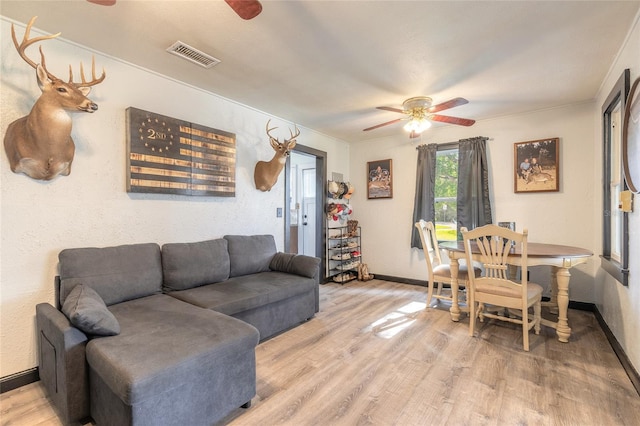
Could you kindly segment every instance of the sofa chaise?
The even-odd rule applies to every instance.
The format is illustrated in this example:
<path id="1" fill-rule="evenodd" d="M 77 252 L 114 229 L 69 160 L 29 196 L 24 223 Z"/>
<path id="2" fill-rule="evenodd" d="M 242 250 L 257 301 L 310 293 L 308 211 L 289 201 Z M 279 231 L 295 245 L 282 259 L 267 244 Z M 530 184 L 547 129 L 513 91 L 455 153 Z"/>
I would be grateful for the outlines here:
<path id="1" fill-rule="evenodd" d="M 72 423 L 90 416 L 100 425 L 211 425 L 240 406 L 248 407 L 256 391 L 255 348 L 259 342 L 308 320 L 319 311 L 319 258 L 277 252 L 274 238 L 270 235 L 241 236 L 229 235 L 223 238 L 193 243 L 136 244 L 113 247 L 64 249 L 59 255 L 59 275 L 56 279 L 56 308 L 45 302 L 36 306 L 40 378 L 64 423 Z"/>

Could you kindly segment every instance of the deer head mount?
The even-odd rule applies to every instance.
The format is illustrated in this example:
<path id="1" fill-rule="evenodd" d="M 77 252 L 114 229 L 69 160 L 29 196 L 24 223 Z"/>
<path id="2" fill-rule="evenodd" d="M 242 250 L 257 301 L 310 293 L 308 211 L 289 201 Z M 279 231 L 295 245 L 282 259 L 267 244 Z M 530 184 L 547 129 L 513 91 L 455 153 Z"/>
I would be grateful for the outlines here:
<path id="1" fill-rule="evenodd" d="M 30 30 L 37 17 L 33 17 L 27 25 L 22 42 L 18 44 L 13 23 L 11 29 L 13 42 L 21 58 L 36 70 L 37 81 L 42 93 L 35 103 L 29 114 L 9 124 L 4 139 L 4 147 L 10 163 L 11 170 L 15 173 L 23 173 L 36 180 L 50 180 L 59 175 L 69 176 L 76 146 L 71 138 L 72 122 L 69 112 L 86 112 L 93 113 L 99 106 L 87 98 L 92 86 L 100 83 L 107 77 L 104 69 L 100 78 L 96 78 L 95 67 L 95 58 L 92 59 L 92 80 L 86 82 L 82 62 L 80 66 L 80 74 L 81 82 L 74 82 L 72 69 L 69 65 L 69 81 L 65 82 L 49 72 L 46 67 L 44 53 L 40 45 L 41 62 L 37 64 L 25 55 L 25 49 L 34 43 L 59 37 L 60 33 L 29 39 Z"/>
<path id="2" fill-rule="evenodd" d="M 277 181 L 278 177 L 282 170 L 291 151 L 296 146 L 296 139 L 300 134 L 300 130 L 295 127 L 296 135 L 289 128 L 291 137 L 281 142 L 270 134 L 271 131 L 277 129 L 277 127 L 269 129 L 270 119 L 266 126 L 266 132 L 269 137 L 271 145 L 275 152 L 274 157 L 268 162 L 262 161 L 258 161 L 255 167 L 254 174 L 254 179 L 256 188 L 264 192 L 269 191 Z"/>

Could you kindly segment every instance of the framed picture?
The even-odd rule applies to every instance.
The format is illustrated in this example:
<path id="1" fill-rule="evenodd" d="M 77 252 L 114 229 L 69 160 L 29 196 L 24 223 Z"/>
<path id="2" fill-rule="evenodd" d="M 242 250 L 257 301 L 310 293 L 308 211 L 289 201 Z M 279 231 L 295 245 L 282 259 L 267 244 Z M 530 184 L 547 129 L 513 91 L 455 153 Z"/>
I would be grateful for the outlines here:
<path id="1" fill-rule="evenodd" d="M 392 159 L 387 159 L 385 160 L 373 161 L 367 163 L 367 169 L 368 173 L 367 180 L 367 193 L 368 199 L 392 198 L 393 192 L 392 169 Z"/>
<path id="2" fill-rule="evenodd" d="M 559 191 L 559 170 L 560 166 L 559 161 L 559 138 L 545 139 L 515 143 L 514 148 L 514 193 L 537 192 L 550 192 Z"/>

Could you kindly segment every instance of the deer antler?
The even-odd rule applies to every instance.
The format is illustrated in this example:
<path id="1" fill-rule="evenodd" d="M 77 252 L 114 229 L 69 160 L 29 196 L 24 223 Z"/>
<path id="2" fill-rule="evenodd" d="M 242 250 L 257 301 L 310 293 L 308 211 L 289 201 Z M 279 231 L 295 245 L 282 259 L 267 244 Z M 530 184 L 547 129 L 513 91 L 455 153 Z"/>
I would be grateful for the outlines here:
<path id="1" fill-rule="evenodd" d="M 28 57 L 25 52 L 26 48 L 40 41 L 52 39 L 61 35 L 61 33 L 37 37 L 29 39 L 30 30 L 38 16 L 33 16 L 29 22 L 25 30 L 25 34 L 21 43 L 18 43 L 13 23 L 11 27 L 12 38 L 15 46 L 21 58 L 33 68 L 37 68 L 37 64 Z M 101 83 L 107 75 L 103 67 L 101 78 L 96 78 L 95 71 L 95 57 L 92 57 L 92 81 L 87 82 L 84 75 L 83 64 L 80 62 L 81 83 L 74 83 L 71 64 L 69 67 L 69 83 L 73 84 L 77 87 L 89 87 Z M 39 49 L 41 57 L 41 62 L 40 64 L 45 71 L 50 80 L 60 80 L 58 78 L 47 70 L 45 58 L 41 45 Z"/>
<path id="2" fill-rule="evenodd" d="M 52 39 L 58 37 L 61 33 L 54 34 L 46 36 L 42 36 L 29 39 L 29 35 L 33 24 L 37 18 L 37 16 L 32 17 L 27 26 L 25 32 L 22 42 L 19 45 L 15 32 L 13 23 L 11 27 L 12 38 L 15 46 L 21 58 L 33 68 L 37 68 L 37 64 L 30 59 L 25 53 L 25 49 L 36 42 Z M 49 78 L 52 79 L 58 79 L 46 69 L 44 54 L 41 45 L 39 49 L 41 56 L 41 65 L 46 72 Z"/>
<path id="3" fill-rule="evenodd" d="M 289 131 L 290 129 L 291 138 L 287 141 L 291 141 L 297 138 L 300 134 L 300 130 L 299 130 L 296 125 L 295 128 L 297 133 L 294 136 L 293 134 L 293 130 L 292 132 L 290 128 Z"/>
<path id="4" fill-rule="evenodd" d="M 73 83 L 73 74 L 71 64 L 69 67 L 69 83 L 73 84 L 77 87 L 88 87 L 96 85 L 100 83 L 105 79 L 106 75 L 104 68 L 103 67 L 102 73 L 100 78 L 96 78 L 95 67 L 95 58 L 96 57 L 92 56 L 92 81 L 88 82 L 87 83 L 85 79 L 83 65 L 81 61 L 80 66 L 80 72 L 82 83 Z"/>
<path id="5" fill-rule="evenodd" d="M 269 130 L 269 125 L 270 121 L 269 119 L 266 125 L 266 132 L 268 136 L 272 139 L 275 139 L 277 142 L 277 138 L 272 136 L 270 133 L 270 131 L 277 129 L 279 127 L 274 127 L 270 129 Z"/>

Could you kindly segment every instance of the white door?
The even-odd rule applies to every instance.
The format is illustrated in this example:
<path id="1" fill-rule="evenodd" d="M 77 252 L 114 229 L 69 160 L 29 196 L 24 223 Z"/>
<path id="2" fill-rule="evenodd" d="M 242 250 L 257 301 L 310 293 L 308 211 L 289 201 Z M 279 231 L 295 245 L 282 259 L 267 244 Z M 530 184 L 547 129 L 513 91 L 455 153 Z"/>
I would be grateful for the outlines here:
<path id="1" fill-rule="evenodd" d="M 316 237 L 315 233 L 316 227 L 316 196 L 315 192 L 316 178 L 316 172 L 315 168 L 302 168 L 302 207 L 301 228 L 299 234 L 299 253 L 311 256 L 316 256 Z"/>

